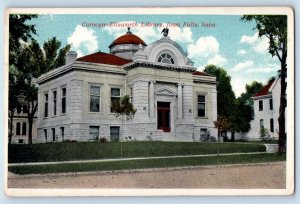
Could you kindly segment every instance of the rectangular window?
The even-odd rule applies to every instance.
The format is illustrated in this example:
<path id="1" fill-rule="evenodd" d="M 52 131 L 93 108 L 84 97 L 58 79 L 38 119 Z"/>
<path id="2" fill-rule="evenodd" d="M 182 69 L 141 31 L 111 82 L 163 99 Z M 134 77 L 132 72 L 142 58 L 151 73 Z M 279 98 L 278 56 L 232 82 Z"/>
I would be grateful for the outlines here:
<path id="1" fill-rule="evenodd" d="M 90 126 L 89 129 L 90 140 L 98 140 L 99 138 L 99 126 Z"/>
<path id="2" fill-rule="evenodd" d="M 205 105 L 206 100 L 205 95 L 198 95 L 198 117 L 205 117 L 205 109 L 206 103 Z"/>
<path id="3" fill-rule="evenodd" d="M 64 127 L 60 127 L 60 129 L 62 141 L 64 141 L 64 133 L 65 135 L 64 131 Z"/>
<path id="4" fill-rule="evenodd" d="M 100 86 L 90 86 L 90 112 L 100 112 Z"/>
<path id="5" fill-rule="evenodd" d="M 133 103 L 133 88 L 130 88 L 130 102 Z"/>
<path id="6" fill-rule="evenodd" d="M 120 127 L 118 126 L 111 126 L 110 129 L 110 140 L 113 141 L 119 141 L 120 129 Z"/>
<path id="7" fill-rule="evenodd" d="M 270 110 L 273 110 L 273 100 L 271 99 L 269 99 Z"/>
<path id="8" fill-rule="evenodd" d="M 120 93 L 120 88 L 111 88 L 111 112 L 113 112 L 112 109 L 112 104 L 115 102 L 119 101 L 121 96 Z"/>
<path id="9" fill-rule="evenodd" d="M 47 129 L 42 130 L 44 131 L 45 140 L 47 141 L 47 135 L 48 137 L 47 133 Z"/>
<path id="10" fill-rule="evenodd" d="M 270 131 L 273 132 L 274 132 L 274 121 L 272 117 L 270 120 Z"/>
<path id="11" fill-rule="evenodd" d="M 208 139 L 206 138 L 207 136 L 207 129 L 202 129 L 201 127 L 200 132 L 200 137 L 201 141 Z"/>
<path id="12" fill-rule="evenodd" d="M 22 106 L 23 105 L 19 104 L 17 106 L 17 113 L 20 114 L 21 112 Z"/>
<path id="13" fill-rule="evenodd" d="M 260 121 L 260 128 L 263 129 L 264 127 L 264 120 L 262 118 Z"/>
<path id="14" fill-rule="evenodd" d="M 25 104 L 23 104 L 23 113 L 28 113 L 28 106 Z"/>
<path id="15" fill-rule="evenodd" d="M 57 112 L 57 91 L 53 91 L 53 115 L 56 116 Z"/>
<path id="16" fill-rule="evenodd" d="M 16 124 L 16 135 L 20 135 L 21 133 L 21 124 L 22 123 L 18 122 Z"/>
<path id="17" fill-rule="evenodd" d="M 23 139 L 19 139 L 19 144 L 23 144 L 24 142 L 24 140 Z"/>
<path id="18" fill-rule="evenodd" d="M 26 128 L 27 130 L 27 126 L 26 122 L 23 122 L 22 125 L 22 135 L 26 135 L 26 130 L 27 132 Z"/>
<path id="19" fill-rule="evenodd" d="M 53 142 L 57 140 L 56 139 L 55 128 L 50 129 L 52 130 L 52 140 Z"/>
<path id="20" fill-rule="evenodd" d="M 44 97 L 45 102 L 44 107 L 44 117 L 48 117 L 48 94 L 45 94 Z"/>
<path id="21" fill-rule="evenodd" d="M 62 114 L 66 113 L 66 96 L 67 92 L 66 94 L 66 88 L 62 88 L 62 92 L 61 107 L 61 112 Z"/>
<path id="22" fill-rule="evenodd" d="M 263 111 L 263 101 L 261 100 L 259 100 L 259 111 Z"/>

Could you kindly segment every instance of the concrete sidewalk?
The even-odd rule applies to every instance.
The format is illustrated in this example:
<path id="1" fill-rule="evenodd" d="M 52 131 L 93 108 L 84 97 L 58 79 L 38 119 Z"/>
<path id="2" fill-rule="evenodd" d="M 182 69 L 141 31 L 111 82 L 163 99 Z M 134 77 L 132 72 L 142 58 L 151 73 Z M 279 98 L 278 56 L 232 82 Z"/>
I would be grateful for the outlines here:
<path id="1" fill-rule="evenodd" d="M 155 159 L 159 159 L 178 158 L 185 158 L 200 157 L 204 157 L 223 156 L 245 155 L 265 154 L 272 153 L 270 152 L 250 152 L 248 153 L 228 153 L 212 154 L 192 155 L 188 155 L 168 156 L 148 157 L 143 157 L 123 158 L 119 158 L 103 159 L 85 160 L 67 161 L 47 162 L 40 162 L 20 163 L 9 163 L 8 166 L 24 166 L 39 165 L 43 165 L 62 164 L 68 164 L 83 163 L 100 162 L 104 162 L 123 161 L 142 160 Z"/>

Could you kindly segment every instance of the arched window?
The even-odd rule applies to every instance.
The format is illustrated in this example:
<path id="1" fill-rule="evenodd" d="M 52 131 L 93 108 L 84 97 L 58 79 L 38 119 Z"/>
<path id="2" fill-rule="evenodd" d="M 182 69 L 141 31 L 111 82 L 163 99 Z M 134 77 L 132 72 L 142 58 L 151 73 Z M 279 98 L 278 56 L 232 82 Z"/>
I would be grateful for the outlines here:
<path id="1" fill-rule="evenodd" d="M 171 55 L 167 53 L 163 53 L 163 55 L 162 53 L 158 59 L 158 62 L 170 64 L 174 64 L 174 60 L 172 56 Z"/>

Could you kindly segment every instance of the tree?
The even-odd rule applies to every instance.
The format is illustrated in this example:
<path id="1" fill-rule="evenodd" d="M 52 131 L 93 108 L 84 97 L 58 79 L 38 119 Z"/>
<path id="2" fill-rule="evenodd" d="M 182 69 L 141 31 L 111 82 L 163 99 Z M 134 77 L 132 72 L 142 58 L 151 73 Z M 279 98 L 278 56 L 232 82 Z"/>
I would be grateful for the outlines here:
<path id="1" fill-rule="evenodd" d="M 14 14 L 9 16 L 9 74 L 9 102 L 8 106 L 9 110 L 9 144 L 11 144 L 13 133 L 14 135 L 13 128 L 13 123 L 14 115 L 19 104 L 18 97 L 20 93 L 20 87 L 19 80 L 22 75 L 18 69 L 17 65 L 18 61 L 18 57 L 20 52 L 21 42 L 26 43 L 33 39 L 31 35 L 36 34 L 36 31 L 34 25 L 29 25 L 25 22 L 37 17 L 37 15 L 16 15 Z"/>
<path id="2" fill-rule="evenodd" d="M 232 89 L 231 82 L 231 78 L 223 68 L 215 66 L 216 65 L 209 65 L 205 67 L 204 72 L 216 77 L 217 83 L 217 107 L 221 107 L 223 108 L 218 108 L 217 113 L 217 114 L 221 116 L 225 116 L 229 118 L 231 111 L 234 109 L 235 95 Z"/>
<path id="3" fill-rule="evenodd" d="M 256 25 L 254 28 L 258 30 L 258 37 L 267 37 L 269 40 L 269 46 L 268 50 L 272 57 L 276 56 L 280 62 L 281 66 L 280 74 L 281 80 L 280 106 L 279 111 L 279 116 L 278 120 L 279 124 L 279 143 L 278 152 L 286 152 L 286 141 L 285 118 L 286 96 L 286 82 L 287 66 L 286 62 L 287 58 L 287 15 L 244 15 L 241 19 L 244 21 L 255 21 Z"/>
<path id="4" fill-rule="evenodd" d="M 252 83 L 248 84 L 245 85 L 246 92 L 241 94 L 241 96 L 237 98 L 236 103 L 235 116 L 234 120 L 236 121 L 232 124 L 234 124 L 237 132 L 245 132 L 249 131 L 250 127 L 250 123 L 253 117 L 254 113 L 254 103 L 252 97 L 259 91 L 263 88 L 263 84 L 259 82 L 253 81 Z"/>
<path id="5" fill-rule="evenodd" d="M 23 15 L 11 14 L 9 17 L 9 65 L 13 65 L 16 64 L 18 52 L 22 41 L 26 43 L 33 39 L 32 35 L 36 34 L 35 25 L 30 25 L 25 23 L 34 18 L 37 18 L 37 15 Z"/>
<path id="6" fill-rule="evenodd" d="M 238 98 L 235 103 L 236 103 L 235 106 L 236 107 L 233 111 L 230 118 L 231 124 L 230 129 L 232 133 L 231 137 L 231 141 L 234 141 L 235 139 L 235 132 L 245 132 L 249 131 L 250 127 L 250 123 L 252 116 L 251 106 L 245 104 Z"/>
<path id="7" fill-rule="evenodd" d="M 220 138 L 220 136 L 225 137 L 227 132 L 230 128 L 231 125 L 229 119 L 224 116 L 218 116 L 217 121 L 214 121 L 214 125 L 216 129 L 217 128 L 219 133 L 218 138 L 219 140 Z"/>
<path id="8" fill-rule="evenodd" d="M 123 125 L 123 119 L 125 116 L 127 120 L 132 119 L 134 116 L 136 112 L 136 110 L 133 106 L 133 105 L 130 101 L 130 97 L 127 95 L 124 96 L 118 100 L 113 100 L 111 105 L 112 111 L 115 115 L 116 117 L 123 116 L 122 121 L 122 127 Z"/>
<path id="9" fill-rule="evenodd" d="M 263 84 L 261 82 L 253 81 L 249 84 L 246 84 L 245 88 L 246 90 L 246 92 L 241 94 L 242 95 L 238 98 L 243 104 L 251 106 L 253 109 L 253 101 L 252 97 L 263 88 Z"/>
<path id="10" fill-rule="evenodd" d="M 112 101 L 112 112 L 116 115 L 114 116 L 118 117 L 122 115 L 127 117 L 125 118 L 128 120 L 132 118 L 136 112 L 136 110 L 133 106 L 133 105 L 130 101 L 130 97 L 127 95 L 126 95 L 118 100 L 116 100 Z"/>
<path id="11" fill-rule="evenodd" d="M 230 120 L 232 122 L 231 120 L 235 117 L 233 115 L 235 108 L 236 110 L 235 103 L 235 95 L 232 89 L 231 82 L 231 78 L 223 68 L 215 66 L 216 65 L 209 65 L 205 67 L 204 72 L 216 77 L 217 83 L 217 108 L 218 106 L 217 112 L 218 116 L 223 116 Z M 225 140 L 227 140 L 227 131 L 225 134 Z"/>
<path id="12" fill-rule="evenodd" d="M 19 79 L 19 73 L 15 66 L 11 66 L 9 70 L 9 108 L 8 118 L 9 116 L 9 133 L 8 135 L 9 139 L 9 143 L 10 145 L 12 141 L 12 137 L 14 133 L 13 130 L 13 121 L 16 110 L 19 104 L 18 97 L 19 88 L 17 82 L 18 77 Z"/>
<path id="13" fill-rule="evenodd" d="M 35 113 L 37 112 L 38 104 L 37 98 L 38 92 L 38 88 L 35 82 L 38 77 L 43 74 L 57 67 L 64 65 L 65 61 L 64 57 L 66 53 L 70 50 L 70 45 L 67 45 L 59 49 L 61 46 L 61 42 L 54 37 L 43 43 L 43 51 L 35 39 L 28 45 L 23 45 L 19 54 L 17 64 L 18 70 L 22 73 L 22 77 L 18 80 L 21 85 L 24 97 L 24 100 L 28 107 L 27 117 L 29 126 L 28 131 L 28 143 L 31 144 L 32 142 L 32 127 Z"/>

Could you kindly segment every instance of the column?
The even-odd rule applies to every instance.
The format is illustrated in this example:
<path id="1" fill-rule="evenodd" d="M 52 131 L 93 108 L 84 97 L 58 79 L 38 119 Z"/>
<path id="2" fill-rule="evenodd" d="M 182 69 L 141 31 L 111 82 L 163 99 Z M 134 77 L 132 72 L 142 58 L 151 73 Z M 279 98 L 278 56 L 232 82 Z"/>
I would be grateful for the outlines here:
<path id="1" fill-rule="evenodd" d="M 178 112 L 177 110 L 178 114 L 178 119 L 182 119 L 182 84 L 177 84 L 178 92 L 178 102 L 177 107 L 178 105 Z"/>
<path id="2" fill-rule="evenodd" d="M 149 110 L 150 118 L 154 118 L 154 85 L 155 81 L 150 81 L 149 90 Z"/>

